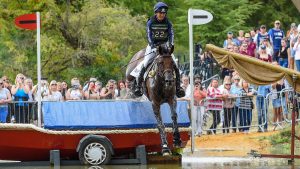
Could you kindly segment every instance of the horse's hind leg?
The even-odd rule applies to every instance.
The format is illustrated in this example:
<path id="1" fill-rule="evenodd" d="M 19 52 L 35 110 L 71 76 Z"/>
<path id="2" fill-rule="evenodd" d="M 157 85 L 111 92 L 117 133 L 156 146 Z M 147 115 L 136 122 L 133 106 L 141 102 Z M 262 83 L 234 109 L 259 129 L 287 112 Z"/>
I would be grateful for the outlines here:
<path id="1" fill-rule="evenodd" d="M 180 148 L 181 146 L 182 141 L 181 140 L 179 131 L 178 126 L 177 119 L 176 106 L 177 104 L 176 100 L 174 100 L 169 102 L 170 110 L 171 108 L 172 118 L 171 116 L 173 123 L 173 144 L 175 148 Z"/>
<path id="2" fill-rule="evenodd" d="M 157 127 L 159 131 L 161 139 L 162 151 L 162 155 L 164 156 L 171 155 L 171 152 L 168 146 L 168 143 L 166 138 L 165 127 L 162 121 L 161 115 L 160 112 L 160 105 L 156 105 L 152 104 L 153 108 L 156 120 L 157 120 Z"/>

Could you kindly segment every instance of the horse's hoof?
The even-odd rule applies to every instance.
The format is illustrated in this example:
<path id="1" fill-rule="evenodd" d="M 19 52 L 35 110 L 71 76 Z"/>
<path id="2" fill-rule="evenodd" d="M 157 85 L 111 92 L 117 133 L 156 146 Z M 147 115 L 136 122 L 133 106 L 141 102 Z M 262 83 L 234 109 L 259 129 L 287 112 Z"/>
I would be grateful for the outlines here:
<path id="1" fill-rule="evenodd" d="M 172 154 L 171 151 L 165 143 L 162 147 L 162 156 L 170 156 Z"/>
<path id="2" fill-rule="evenodd" d="M 171 156 L 171 153 L 169 152 L 165 152 L 161 155 L 165 157 L 167 156 Z"/>
<path id="3" fill-rule="evenodd" d="M 162 152 L 162 156 L 171 156 L 172 154 L 171 150 L 168 148 L 167 149 L 163 149 Z"/>

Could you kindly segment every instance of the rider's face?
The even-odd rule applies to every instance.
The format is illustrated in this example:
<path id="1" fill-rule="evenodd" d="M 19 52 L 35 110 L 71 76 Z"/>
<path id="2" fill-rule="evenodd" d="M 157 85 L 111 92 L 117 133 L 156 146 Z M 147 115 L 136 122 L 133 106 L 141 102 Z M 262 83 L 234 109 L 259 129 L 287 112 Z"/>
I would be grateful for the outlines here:
<path id="1" fill-rule="evenodd" d="M 157 12 L 156 15 L 158 20 L 160 20 L 160 21 L 164 19 L 166 15 L 166 13 Z"/>

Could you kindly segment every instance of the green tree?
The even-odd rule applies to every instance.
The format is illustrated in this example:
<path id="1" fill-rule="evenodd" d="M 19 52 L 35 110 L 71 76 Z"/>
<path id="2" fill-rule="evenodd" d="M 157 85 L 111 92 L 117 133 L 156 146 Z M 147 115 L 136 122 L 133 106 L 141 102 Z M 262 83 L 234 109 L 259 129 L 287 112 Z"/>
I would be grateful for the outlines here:
<path id="1" fill-rule="evenodd" d="M 143 22 L 146 19 L 142 16 L 131 16 L 129 10 L 116 5 L 109 5 L 101 0 L 86 1 L 80 0 L 76 1 L 46 0 L 37 2 L 33 0 L 23 1 L 17 1 L 1 0 L 0 7 L 5 10 L 0 11 L 0 22 L 2 26 L 0 34 L 1 39 L 0 44 L 0 57 L 5 63 L 1 62 L 0 67 L 5 75 L 9 75 L 12 80 L 17 73 L 21 72 L 31 77 L 36 77 L 36 50 L 35 31 L 24 30 L 17 28 L 13 25 L 14 18 L 20 15 L 37 11 L 41 11 L 42 25 L 41 37 L 42 45 L 42 75 L 50 79 L 63 80 L 68 80 L 75 76 L 83 80 L 87 80 L 91 76 L 97 77 L 102 80 L 105 81 L 111 78 L 121 78 L 124 71 L 121 70 L 121 65 L 125 64 L 135 52 L 143 48 L 147 43 L 144 41 L 145 33 Z"/>

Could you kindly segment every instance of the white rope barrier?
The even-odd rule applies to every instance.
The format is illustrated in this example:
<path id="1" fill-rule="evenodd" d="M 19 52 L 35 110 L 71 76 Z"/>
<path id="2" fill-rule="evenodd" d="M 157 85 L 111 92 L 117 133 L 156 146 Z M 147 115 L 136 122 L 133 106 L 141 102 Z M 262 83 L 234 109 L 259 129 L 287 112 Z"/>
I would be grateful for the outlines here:
<path id="1" fill-rule="evenodd" d="M 32 124 L 15 124 L 7 123 L 4 123 L 0 124 L 0 130 L 26 130 L 35 131 L 47 134 L 56 135 L 68 135 L 87 134 L 121 134 L 140 133 L 158 133 L 158 129 L 154 128 L 150 129 L 109 129 L 89 130 L 51 130 L 38 127 Z M 180 127 L 179 130 L 181 132 L 189 132 L 192 130 L 191 127 Z M 172 132 L 172 128 L 166 128 L 165 131 L 169 133 Z"/>

